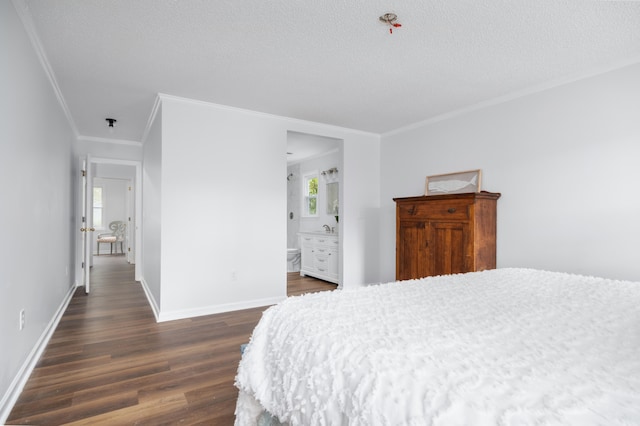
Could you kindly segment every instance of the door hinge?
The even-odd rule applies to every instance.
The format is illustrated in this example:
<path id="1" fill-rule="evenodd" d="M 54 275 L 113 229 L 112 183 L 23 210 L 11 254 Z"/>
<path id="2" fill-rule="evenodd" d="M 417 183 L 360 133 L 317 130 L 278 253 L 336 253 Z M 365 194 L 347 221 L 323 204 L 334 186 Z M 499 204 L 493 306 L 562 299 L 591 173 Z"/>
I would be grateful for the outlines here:
<path id="1" fill-rule="evenodd" d="M 86 177 L 86 172 L 85 170 L 81 170 L 81 173 L 82 177 Z"/>
<path id="2" fill-rule="evenodd" d="M 82 262 L 82 264 L 81 268 L 84 269 L 85 265 L 85 262 Z"/>
<path id="3" fill-rule="evenodd" d="M 82 223 L 85 223 L 85 216 L 82 216 Z"/>

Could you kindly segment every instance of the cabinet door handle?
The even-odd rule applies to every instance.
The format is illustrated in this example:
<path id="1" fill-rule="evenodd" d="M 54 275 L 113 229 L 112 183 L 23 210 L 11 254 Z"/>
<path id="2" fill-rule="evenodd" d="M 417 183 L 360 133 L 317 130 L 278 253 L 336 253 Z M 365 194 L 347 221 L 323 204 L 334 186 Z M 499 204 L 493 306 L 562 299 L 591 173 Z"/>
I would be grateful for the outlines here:
<path id="1" fill-rule="evenodd" d="M 448 213 L 454 213 L 456 212 L 456 208 L 450 208 L 446 211 L 448 211 Z"/>

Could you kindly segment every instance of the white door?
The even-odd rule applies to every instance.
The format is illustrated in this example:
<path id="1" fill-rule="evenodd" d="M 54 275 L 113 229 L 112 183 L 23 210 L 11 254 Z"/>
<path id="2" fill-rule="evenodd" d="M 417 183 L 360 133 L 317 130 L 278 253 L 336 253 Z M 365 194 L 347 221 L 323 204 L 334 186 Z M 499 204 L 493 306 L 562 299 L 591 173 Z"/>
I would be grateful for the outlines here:
<path id="1" fill-rule="evenodd" d="M 135 249 L 134 236 L 134 228 L 135 208 L 134 185 L 131 179 L 130 181 L 129 179 L 127 189 L 127 213 L 126 244 L 126 255 L 128 263 L 133 264 L 135 263 L 135 254 L 133 249 Z"/>
<path id="2" fill-rule="evenodd" d="M 92 257 L 92 250 L 93 232 L 96 229 L 92 226 L 93 220 L 92 216 L 93 210 L 93 194 L 91 168 L 91 163 L 90 158 L 88 155 L 84 162 L 84 166 L 82 175 L 83 199 L 82 226 L 81 231 L 83 234 L 83 262 L 84 272 L 83 270 L 85 291 L 88 295 L 90 291 L 90 272 Z"/>

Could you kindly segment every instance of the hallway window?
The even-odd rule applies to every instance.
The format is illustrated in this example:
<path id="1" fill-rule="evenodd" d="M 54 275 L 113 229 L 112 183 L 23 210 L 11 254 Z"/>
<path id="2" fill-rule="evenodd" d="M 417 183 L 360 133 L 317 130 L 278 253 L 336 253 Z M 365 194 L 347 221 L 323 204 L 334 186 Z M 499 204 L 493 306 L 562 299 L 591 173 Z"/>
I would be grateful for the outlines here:
<path id="1" fill-rule="evenodd" d="M 93 224 L 94 228 L 100 229 L 104 229 L 103 222 L 103 211 L 104 207 L 103 202 L 103 188 L 98 186 L 93 186 Z"/>
<path id="2" fill-rule="evenodd" d="M 310 217 L 318 216 L 317 207 L 318 185 L 318 172 L 312 172 L 303 176 L 303 216 Z"/>

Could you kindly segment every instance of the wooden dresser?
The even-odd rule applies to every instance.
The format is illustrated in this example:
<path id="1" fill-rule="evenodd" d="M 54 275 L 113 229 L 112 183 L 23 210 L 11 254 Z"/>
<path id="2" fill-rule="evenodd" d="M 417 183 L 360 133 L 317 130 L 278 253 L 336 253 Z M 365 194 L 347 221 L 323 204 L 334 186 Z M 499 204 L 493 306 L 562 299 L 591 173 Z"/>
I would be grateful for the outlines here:
<path id="1" fill-rule="evenodd" d="M 496 206 L 500 193 L 479 192 L 473 193 L 395 198 L 396 208 L 396 280 L 404 280 L 436 275 L 459 273 L 492 269 L 496 268 Z"/>

